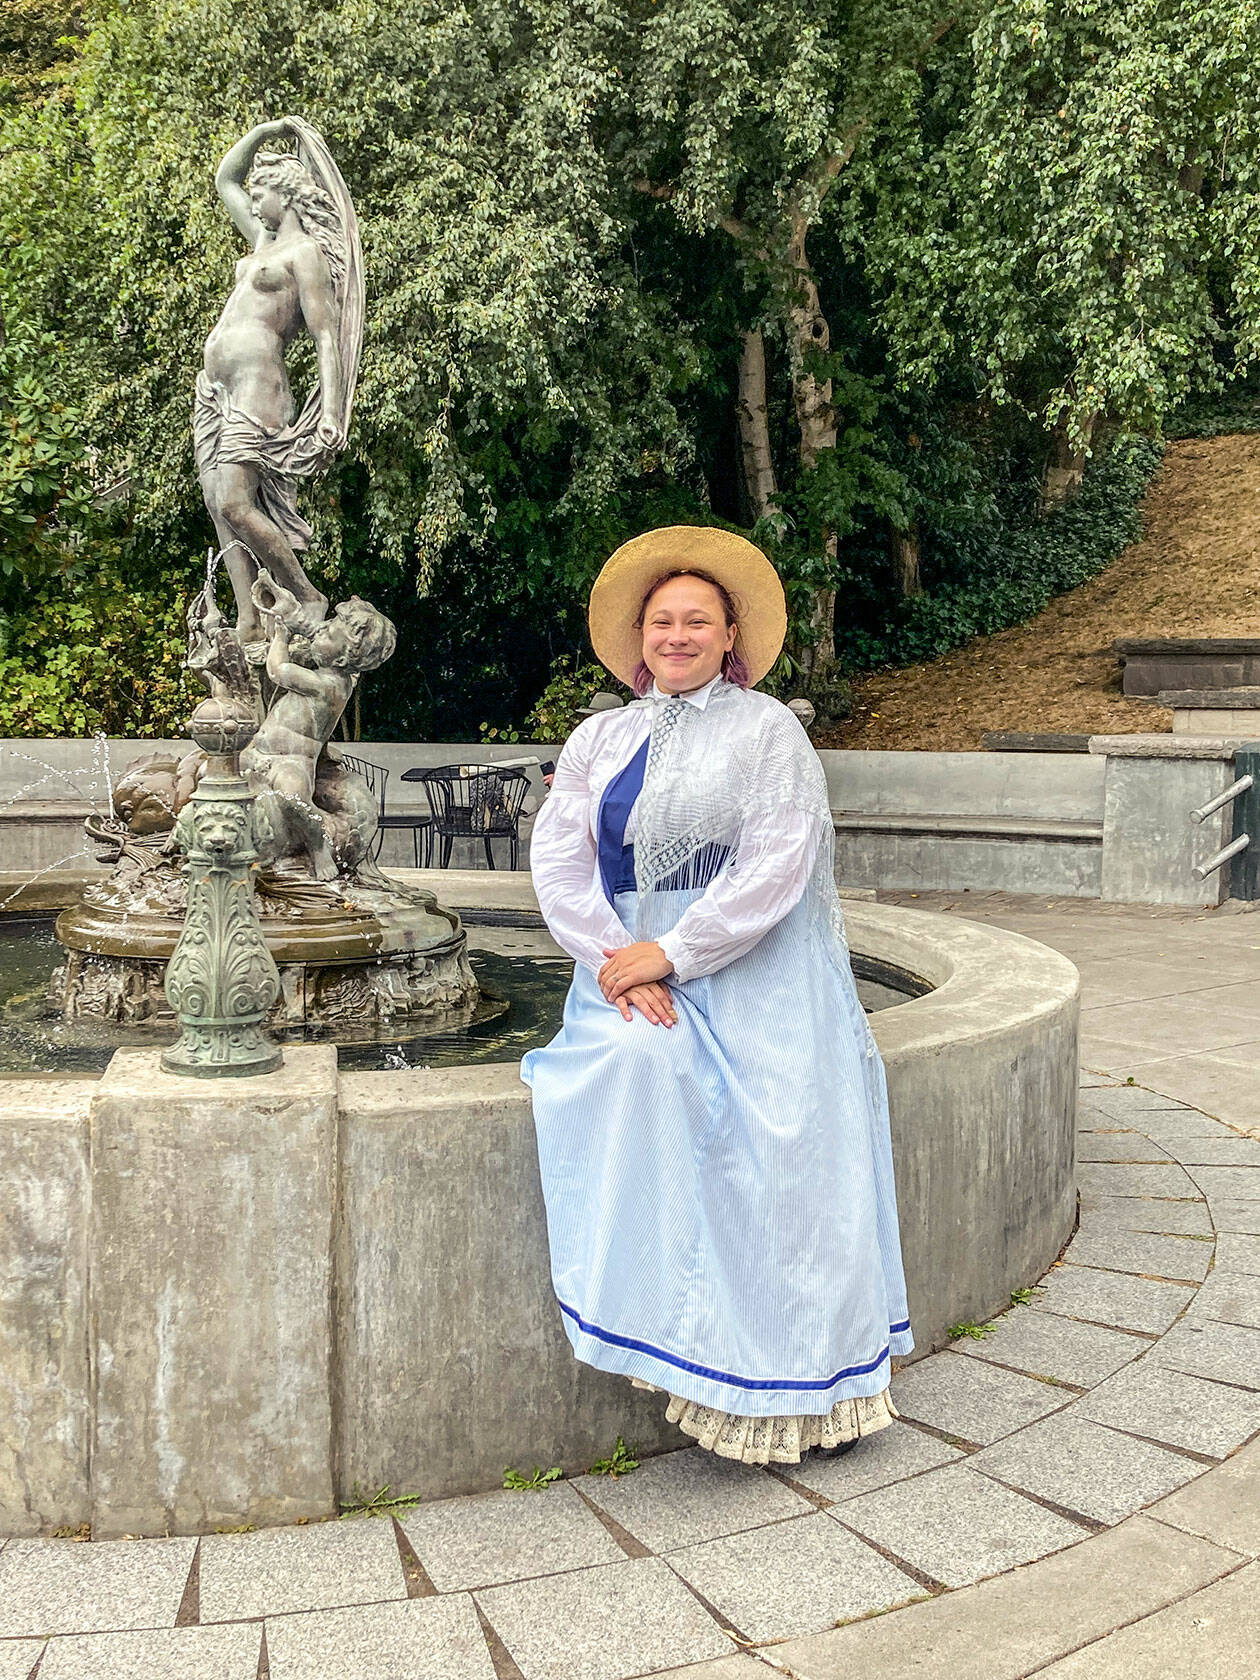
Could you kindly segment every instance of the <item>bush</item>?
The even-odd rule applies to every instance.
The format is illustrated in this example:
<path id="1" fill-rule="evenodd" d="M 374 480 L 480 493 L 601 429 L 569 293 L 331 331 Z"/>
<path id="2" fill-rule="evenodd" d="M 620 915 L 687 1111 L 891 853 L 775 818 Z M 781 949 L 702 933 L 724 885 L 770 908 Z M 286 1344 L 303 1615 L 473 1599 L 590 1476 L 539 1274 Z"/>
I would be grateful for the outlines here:
<path id="1" fill-rule="evenodd" d="M 1201 438 L 1260 431 L 1260 390 L 1253 376 L 1227 386 L 1224 391 L 1191 400 L 1167 417 L 1163 425 L 1164 434 L 1168 439 Z"/>
<path id="2" fill-rule="evenodd" d="M 203 691 L 182 668 L 186 650 L 183 591 L 176 586 L 166 592 L 126 584 L 111 570 L 98 570 L 95 575 L 44 586 L 23 610 L 0 618 L 0 737 L 85 736 L 99 732 L 123 736 L 182 737 L 187 717 Z"/>
<path id="3" fill-rule="evenodd" d="M 837 647 L 848 670 L 908 666 L 942 655 L 978 636 L 989 635 L 1029 620 L 1051 600 L 1096 576 L 1141 533 L 1140 501 L 1161 459 L 1162 446 L 1148 438 L 1124 437 L 1092 465 L 1073 501 L 1032 526 L 995 538 L 987 552 L 976 557 L 966 577 L 893 607 L 882 631 L 840 628 Z"/>
<path id="4" fill-rule="evenodd" d="M 596 691 L 624 688 L 597 663 L 578 664 L 575 656 L 567 655 L 553 661 L 549 681 L 526 718 L 520 731 L 481 726 L 482 738 L 486 740 L 515 741 L 524 739 L 546 743 L 562 743 L 582 719 L 578 708 L 586 706 Z M 624 697 L 631 697 L 627 689 Z"/>

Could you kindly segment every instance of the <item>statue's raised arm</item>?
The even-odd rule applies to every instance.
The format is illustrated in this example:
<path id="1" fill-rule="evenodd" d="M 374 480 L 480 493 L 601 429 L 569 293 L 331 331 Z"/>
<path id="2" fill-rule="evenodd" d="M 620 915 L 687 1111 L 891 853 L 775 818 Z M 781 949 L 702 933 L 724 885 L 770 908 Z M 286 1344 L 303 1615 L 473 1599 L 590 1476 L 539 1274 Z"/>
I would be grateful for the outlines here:
<path id="1" fill-rule="evenodd" d="M 309 581 L 299 557 L 310 545 L 312 529 L 297 511 L 298 480 L 323 471 L 346 442 L 361 347 L 364 306 L 363 270 L 357 220 L 347 187 L 320 134 L 301 119 L 291 117 L 258 125 L 226 154 L 216 174 L 216 189 L 251 251 L 237 263 L 235 286 L 205 346 L 203 369 L 198 377 L 193 423 L 199 479 L 236 596 L 239 636 L 245 642 L 262 640 L 264 630 L 250 591 L 260 565 L 274 575 L 316 619 L 326 612 L 327 598 Z M 286 364 L 286 350 L 304 330 L 316 345 L 318 379 L 297 416 Z M 287 137 L 297 141 L 297 154 L 260 149 Z"/>
<path id="2" fill-rule="evenodd" d="M 222 160 L 215 177 L 215 187 L 235 225 L 252 248 L 256 247 L 266 232 L 263 225 L 254 214 L 246 184 L 255 155 L 264 142 L 280 140 L 291 134 L 286 119 L 259 124 L 232 147 Z"/>

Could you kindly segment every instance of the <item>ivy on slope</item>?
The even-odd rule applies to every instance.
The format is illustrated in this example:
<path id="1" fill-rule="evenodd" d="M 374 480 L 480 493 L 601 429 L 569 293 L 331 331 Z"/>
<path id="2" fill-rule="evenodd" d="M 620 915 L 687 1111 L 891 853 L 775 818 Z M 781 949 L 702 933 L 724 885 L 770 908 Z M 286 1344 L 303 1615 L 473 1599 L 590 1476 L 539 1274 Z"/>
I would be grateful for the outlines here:
<path id="1" fill-rule="evenodd" d="M 989 635 L 1030 620 L 1052 600 L 1097 576 L 1142 532 L 1140 501 L 1162 457 L 1162 444 L 1145 437 L 1127 436 L 1117 440 L 1107 454 L 1093 462 L 1075 499 L 1048 517 L 996 541 L 965 578 L 893 608 L 880 634 L 858 629 L 845 633 L 842 625 L 837 639 L 846 667 L 851 671 L 915 664 L 940 656 L 979 636 Z"/>

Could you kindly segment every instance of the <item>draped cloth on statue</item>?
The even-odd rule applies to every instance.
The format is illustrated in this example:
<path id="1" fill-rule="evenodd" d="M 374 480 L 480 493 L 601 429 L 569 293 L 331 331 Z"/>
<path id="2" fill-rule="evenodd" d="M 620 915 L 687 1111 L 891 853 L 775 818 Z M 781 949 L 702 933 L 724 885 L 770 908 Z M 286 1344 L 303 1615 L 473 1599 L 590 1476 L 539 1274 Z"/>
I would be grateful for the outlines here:
<path id="1" fill-rule="evenodd" d="M 640 794 L 632 808 L 636 889 L 600 893 L 606 920 L 661 942 L 677 968 L 670 984 L 680 1019 L 672 1029 L 621 1016 L 600 993 L 588 949 L 558 908 L 553 921 L 580 955 L 558 1036 L 521 1065 L 532 1091 L 555 1290 L 574 1354 L 590 1364 L 658 1387 L 697 1407 L 754 1418 L 822 1417 L 843 1402 L 879 1397 L 889 1384 L 890 1357 L 912 1349 L 898 1237 L 884 1074 L 856 992 L 832 899 L 829 814 L 816 755 L 792 715 L 776 702 L 719 683 L 706 708 L 675 708 L 668 742 L 657 741 L 658 705 Z M 535 873 L 544 914 L 573 883 L 572 864 L 580 849 L 601 885 L 618 840 L 605 815 L 627 764 L 593 769 L 594 718 L 555 778 L 562 799 L 535 831 Z M 747 779 L 763 761 L 772 788 L 769 807 Z M 610 725 L 626 737 L 633 719 Z"/>
<path id="2" fill-rule="evenodd" d="M 264 512 L 281 531 L 295 552 L 309 548 L 313 529 L 297 510 L 297 478 L 316 471 L 326 458 L 314 449 L 314 428 L 303 430 L 290 426 L 271 432 L 233 402 L 224 385 L 210 379 L 203 369 L 197 376 L 193 412 L 194 458 L 199 471 L 214 470 L 223 465 L 244 465 L 259 473 L 257 496 Z"/>

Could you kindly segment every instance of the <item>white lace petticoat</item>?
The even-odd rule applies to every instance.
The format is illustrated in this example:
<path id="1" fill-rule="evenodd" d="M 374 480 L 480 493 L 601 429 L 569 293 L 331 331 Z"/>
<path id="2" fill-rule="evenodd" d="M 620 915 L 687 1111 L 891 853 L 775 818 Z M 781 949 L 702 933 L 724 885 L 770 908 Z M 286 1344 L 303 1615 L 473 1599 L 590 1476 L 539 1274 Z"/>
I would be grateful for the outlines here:
<path id="1" fill-rule="evenodd" d="M 812 1447 L 831 1449 L 886 1428 L 898 1415 L 887 1388 L 876 1396 L 839 1400 L 827 1414 L 761 1417 L 733 1414 L 669 1395 L 666 1417 L 701 1446 L 719 1456 L 751 1464 L 798 1463 Z M 667 1392 L 639 1378 L 628 1378 L 635 1387 L 658 1393 Z"/>

